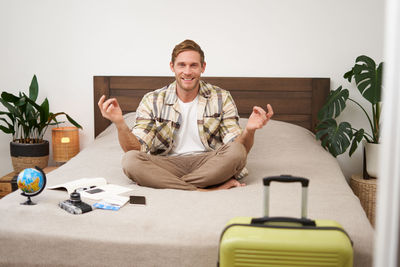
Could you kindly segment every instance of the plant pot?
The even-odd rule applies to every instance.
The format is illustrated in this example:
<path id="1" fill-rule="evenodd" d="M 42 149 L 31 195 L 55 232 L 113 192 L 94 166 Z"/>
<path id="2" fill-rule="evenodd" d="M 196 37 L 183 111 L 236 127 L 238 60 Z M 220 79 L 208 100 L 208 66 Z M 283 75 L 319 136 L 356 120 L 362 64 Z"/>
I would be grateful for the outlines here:
<path id="1" fill-rule="evenodd" d="M 37 166 L 43 169 L 48 166 L 49 152 L 49 142 L 45 140 L 41 143 L 30 144 L 22 143 L 10 142 L 10 151 L 12 162 L 13 167 L 15 173 L 19 173 L 21 171 L 26 168 L 33 168 Z"/>
<path id="2" fill-rule="evenodd" d="M 371 143 L 365 142 L 364 145 L 365 150 L 365 154 L 366 170 L 369 176 L 377 178 L 378 176 L 378 170 L 379 154 L 380 144 Z"/>

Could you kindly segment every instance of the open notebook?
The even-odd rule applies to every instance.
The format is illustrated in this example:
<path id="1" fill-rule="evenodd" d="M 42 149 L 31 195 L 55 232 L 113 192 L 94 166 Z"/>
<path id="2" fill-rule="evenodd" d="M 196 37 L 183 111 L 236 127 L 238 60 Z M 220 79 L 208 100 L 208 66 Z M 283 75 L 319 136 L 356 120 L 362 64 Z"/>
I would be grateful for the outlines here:
<path id="1" fill-rule="evenodd" d="M 82 198 L 85 198 L 95 200 L 102 200 L 114 204 L 123 205 L 130 199 L 125 196 L 121 196 L 121 194 L 131 191 L 133 189 L 126 187 L 122 186 L 113 184 L 108 184 L 105 178 L 101 177 L 97 177 L 95 178 L 84 178 L 48 187 L 48 189 L 57 190 L 67 190 L 68 194 L 70 194 L 76 190 L 76 191 L 80 193 Z"/>

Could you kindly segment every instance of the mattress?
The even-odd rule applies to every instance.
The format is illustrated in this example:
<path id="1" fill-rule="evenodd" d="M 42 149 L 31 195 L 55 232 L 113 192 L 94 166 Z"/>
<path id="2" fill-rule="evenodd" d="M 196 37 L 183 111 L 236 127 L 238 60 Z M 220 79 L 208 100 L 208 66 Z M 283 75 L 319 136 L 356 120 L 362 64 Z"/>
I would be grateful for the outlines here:
<path id="1" fill-rule="evenodd" d="M 335 158 L 323 149 L 310 131 L 292 124 L 272 120 L 262 129 L 257 131 L 254 145 L 248 156 L 247 166 L 250 174 L 242 180 L 247 186 L 225 190 L 205 192 L 168 189 L 155 189 L 138 186 L 124 175 L 121 166 L 122 150 L 119 146 L 116 129 L 112 124 L 89 145 L 67 163 L 47 175 L 48 186 L 54 185 L 82 178 L 103 177 L 110 183 L 130 187 L 132 191 L 124 195 L 144 195 L 148 203 L 144 206 L 127 204 L 118 211 L 96 210 L 80 215 L 73 215 L 58 207 L 59 202 L 68 198 L 66 191 L 46 189 L 39 195 L 31 199 L 38 204 L 34 206 L 19 205 L 26 199 L 17 190 L 0 200 L 0 265 L 49 266 L 215 266 L 217 261 L 219 238 L 226 223 L 232 218 L 238 216 L 259 217 L 263 215 L 263 191 L 262 178 L 273 175 L 288 174 L 310 178 L 308 210 L 308 217 L 315 219 L 329 219 L 338 221 L 349 234 L 354 243 L 354 266 L 372 266 L 373 238 L 374 232 L 358 199 L 353 193 L 347 183 Z M 299 185 L 274 183 L 271 187 L 270 216 L 276 215 L 299 217 L 301 191 Z M 130 125 L 134 119 L 134 113 L 125 116 Z M 241 119 L 240 124 L 245 125 L 247 119 Z"/>

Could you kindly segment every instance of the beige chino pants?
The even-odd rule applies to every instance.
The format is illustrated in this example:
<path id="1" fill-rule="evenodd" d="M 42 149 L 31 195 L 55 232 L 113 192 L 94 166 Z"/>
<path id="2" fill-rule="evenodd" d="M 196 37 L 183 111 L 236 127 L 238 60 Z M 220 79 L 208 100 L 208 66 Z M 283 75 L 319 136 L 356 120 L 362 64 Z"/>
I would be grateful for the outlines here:
<path id="1" fill-rule="evenodd" d="M 244 146 L 237 142 L 230 142 L 213 151 L 190 155 L 163 156 L 155 155 L 151 155 L 147 153 L 134 150 L 126 152 L 122 160 L 122 165 L 124 173 L 131 179 L 141 186 L 146 186 L 156 188 L 168 188 L 188 190 L 194 190 L 220 184 L 228 180 L 233 176 L 241 171 L 245 167 L 246 163 L 247 154 Z"/>

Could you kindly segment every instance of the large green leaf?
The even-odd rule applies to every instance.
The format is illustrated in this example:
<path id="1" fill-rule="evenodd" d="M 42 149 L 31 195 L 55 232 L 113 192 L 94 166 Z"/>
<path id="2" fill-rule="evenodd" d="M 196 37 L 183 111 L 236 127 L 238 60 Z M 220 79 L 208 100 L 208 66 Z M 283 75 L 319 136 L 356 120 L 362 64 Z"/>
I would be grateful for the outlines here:
<path id="1" fill-rule="evenodd" d="M 14 130 L 10 128 L 7 128 L 1 125 L 0 126 L 0 131 L 1 129 L 4 133 L 9 134 L 14 134 Z"/>
<path id="2" fill-rule="evenodd" d="M 356 58 L 356 63 L 351 71 L 346 73 L 344 77 L 351 81 L 353 75 L 355 79 L 356 85 L 362 96 L 372 104 L 376 104 L 381 101 L 382 74 L 383 64 L 381 63 L 377 68 L 374 60 L 367 56 L 363 55 Z"/>
<path id="3" fill-rule="evenodd" d="M 1 98 L 0 99 L 0 103 L 2 103 L 9 111 L 11 113 L 16 117 L 20 115 L 19 111 L 14 106 L 10 104 L 6 101 Z"/>
<path id="4" fill-rule="evenodd" d="M 316 138 L 321 140 L 321 145 L 331 153 L 335 158 L 339 155 L 344 153 L 350 145 L 350 141 L 352 138 L 352 129 L 350 124 L 346 122 L 341 122 L 338 126 L 334 119 L 328 118 L 317 125 L 317 131 Z"/>
<path id="5" fill-rule="evenodd" d="M 354 136 L 349 153 L 349 156 L 353 156 L 352 155 L 355 151 L 357 148 L 359 143 L 360 143 L 364 136 L 364 129 L 361 129 L 354 133 Z"/>
<path id="6" fill-rule="evenodd" d="M 25 94 L 23 92 L 23 99 L 24 97 L 27 103 L 28 103 L 38 110 L 40 109 L 40 106 L 32 99 Z"/>
<path id="7" fill-rule="evenodd" d="M 15 105 L 17 106 L 24 111 L 26 110 L 27 100 L 26 102 L 26 97 L 24 96 L 22 97 L 20 97 L 16 103 L 15 101 Z"/>
<path id="8" fill-rule="evenodd" d="M 9 134 L 13 134 L 15 133 L 14 126 L 14 125 L 9 123 L 5 118 L 0 118 L 1 121 L 3 121 L 7 124 L 8 128 L 7 128 L 4 126 L 0 125 L 1 130 L 6 133 Z M 0 112 L 0 114 L 3 114 L 10 115 L 4 112 Z M 14 123 L 14 121 L 11 122 Z"/>
<path id="9" fill-rule="evenodd" d="M 49 122 L 52 121 L 53 121 L 57 122 L 56 117 L 60 115 L 65 115 L 69 122 L 75 126 L 76 127 L 82 129 L 82 126 L 79 124 L 74 120 L 67 114 L 64 112 L 60 112 L 53 114 L 54 113 L 50 113 Z"/>
<path id="10" fill-rule="evenodd" d="M 65 114 L 69 122 L 78 128 L 83 129 L 83 127 L 69 116 L 68 114 Z"/>
<path id="11" fill-rule="evenodd" d="M 383 71 L 383 62 L 381 62 L 378 66 L 378 68 L 376 70 L 377 79 L 376 83 L 378 88 L 379 88 L 379 99 L 378 103 L 379 102 L 381 101 L 381 97 L 382 91 L 381 93 L 382 87 Z"/>
<path id="12" fill-rule="evenodd" d="M 42 123 L 46 123 L 49 119 L 50 114 L 49 109 L 49 103 L 47 98 L 45 98 L 45 99 L 41 105 L 40 108 L 40 122 Z"/>
<path id="13" fill-rule="evenodd" d="M 354 75 L 354 66 L 350 71 L 346 72 L 343 77 L 348 80 L 348 82 L 352 83 L 351 82 L 351 80 Z"/>
<path id="14" fill-rule="evenodd" d="M 12 94 L 6 92 L 2 92 L 1 94 L 1 98 L 7 102 L 12 103 L 17 103 L 20 99 L 20 97 L 18 97 Z"/>
<path id="15" fill-rule="evenodd" d="M 29 90 L 29 98 L 33 100 L 34 101 L 36 101 L 38 94 L 39 87 L 38 84 L 36 75 L 34 75 L 31 82 Z"/>
<path id="16" fill-rule="evenodd" d="M 349 92 L 348 89 L 343 89 L 341 85 L 340 87 L 335 90 L 332 90 L 329 95 L 324 106 L 322 107 L 318 113 L 318 118 L 321 122 L 322 121 L 328 118 L 337 118 L 346 106 L 346 102 L 349 96 Z"/>
<path id="17" fill-rule="evenodd" d="M 39 119 L 40 110 L 40 106 L 36 104 L 33 100 L 23 93 L 22 95 L 26 102 L 25 111 L 24 109 L 25 120 L 20 123 L 23 127 L 24 133 L 27 138 L 31 138 L 34 136 L 34 132 L 38 129 L 41 130 L 41 126 L 38 121 Z"/>
<path id="18" fill-rule="evenodd" d="M 13 128 L 13 124 L 12 126 L 5 118 L 0 118 L 0 120 L 5 122 L 8 126 L 9 128 Z"/>

